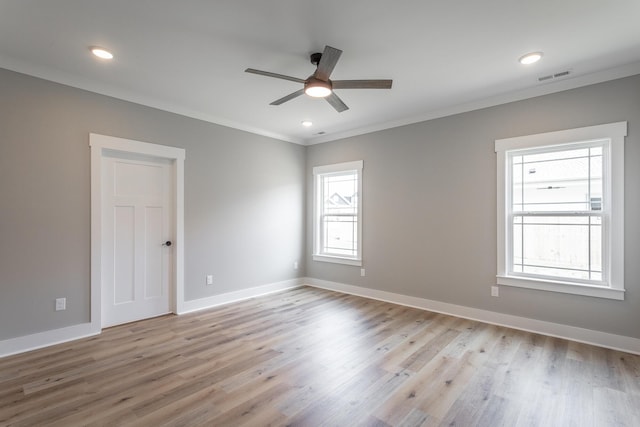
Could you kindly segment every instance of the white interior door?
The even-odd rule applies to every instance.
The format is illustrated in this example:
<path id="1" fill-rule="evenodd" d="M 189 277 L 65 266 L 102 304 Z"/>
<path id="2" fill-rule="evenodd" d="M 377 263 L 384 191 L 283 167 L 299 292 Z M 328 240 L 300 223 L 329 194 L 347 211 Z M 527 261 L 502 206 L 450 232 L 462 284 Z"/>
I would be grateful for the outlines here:
<path id="1" fill-rule="evenodd" d="M 172 272 L 173 211 L 172 164 L 170 160 L 114 151 L 103 154 L 102 161 L 103 181 L 102 220 L 102 326 L 106 327 L 161 315 L 170 312 L 170 295 Z"/>

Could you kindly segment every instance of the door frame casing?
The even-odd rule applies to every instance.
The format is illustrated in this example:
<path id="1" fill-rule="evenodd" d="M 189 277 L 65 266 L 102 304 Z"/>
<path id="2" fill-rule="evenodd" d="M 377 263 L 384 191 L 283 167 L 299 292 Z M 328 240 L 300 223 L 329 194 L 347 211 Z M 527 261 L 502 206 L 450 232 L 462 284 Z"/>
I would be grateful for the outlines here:
<path id="1" fill-rule="evenodd" d="M 157 158 L 168 159 L 172 161 L 172 182 L 174 190 L 171 202 L 171 207 L 174 211 L 174 223 L 170 226 L 175 232 L 174 240 L 175 242 L 172 259 L 174 267 L 173 275 L 170 279 L 171 285 L 169 290 L 170 308 L 172 312 L 179 313 L 183 311 L 184 301 L 184 170 L 185 150 L 180 148 L 154 144 L 98 134 L 90 133 L 89 138 L 89 144 L 91 152 L 91 298 L 90 322 L 92 332 L 99 333 L 102 328 L 102 239 L 103 179 L 102 162 L 105 151 L 144 155 Z"/>

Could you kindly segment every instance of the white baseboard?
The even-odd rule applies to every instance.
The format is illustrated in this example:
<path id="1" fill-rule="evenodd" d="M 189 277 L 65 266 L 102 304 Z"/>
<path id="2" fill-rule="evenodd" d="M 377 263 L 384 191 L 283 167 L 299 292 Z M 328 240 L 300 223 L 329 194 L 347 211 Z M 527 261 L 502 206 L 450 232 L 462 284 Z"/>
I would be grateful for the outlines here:
<path id="1" fill-rule="evenodd" d="M 0 358 L 83 338 L 101 333 L 100 327 L 96 330 L 90 322 L 67 327 L 4 340 L 0 342 Z M 293 279 L 227 293 L 197 300 L 185 301 L 182 305 L 181 311 L 175 314 L 183 314 L 251 298 L 302 286 L 304 279 Z"/>
<path id="2" fill-rule="evenodd" d="M 179 314 L 193 312 L 306 285 L 393 303 L 478 321 L 585 343 L 640 355 L 640 339 L 554 323 L 494 312 L 415 297 L 312 278 L 301 278 L 283 281 L 185 302 Z M 101 330 L 96 330 L 89 322 L 67 327 L 0 341 L 0 358 L 99 334 Z"/>
<path id="3" fill-rule="evenodd" d="M 515 329 L 547 335 L 635 354 L 640 354 L 640 339 L 565 325 L 484 310 L 399 294 L 328 281 L 311 278 L 306 278 L 304 283 L 311 286 L 383 301 L 426 310 Z"/>
<path id="4" fill-rule="evenodd" d="M 0 341 L 0 358 L 11 355 L 25 352 L 45 347 L 99 334 L 100 330 L 95 330 L 90 322 L 76 325 L 14 338 Z"/>
<path id="5" fill-rule="evenodd" d="M 185 314 L 191 312 L 207 309 L 226 304 L 285 290 L 295 288 L 302 286 L 304 279 L 298 278 L 288 280 L 231 292 L 212 296 L 195 300 L 184 301 L 180 310 L 177 314 Z"/>

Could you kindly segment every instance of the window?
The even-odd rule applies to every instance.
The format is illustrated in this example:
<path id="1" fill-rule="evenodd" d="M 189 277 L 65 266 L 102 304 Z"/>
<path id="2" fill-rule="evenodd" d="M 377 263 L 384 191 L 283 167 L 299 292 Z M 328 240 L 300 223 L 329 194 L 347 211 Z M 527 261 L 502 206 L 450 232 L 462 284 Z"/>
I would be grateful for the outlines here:
<path id="1" fill-rule="evenodd" d="M 627 122 L 611 124 L 498 140 L 494 143 L 498 158 L 498 284 L 615 299 L 624 299 L 624 216 L 624 138 L 627 132 Z"/>
<path id="2" fill-rule="evenodd" d="M 324 261 L 355 265 L 361 265 L 361 232 L 362 228 L 361 213 L 361 202 L 362 184 L 361 180 L 363 161 L 355 161 L 331 165 L 314 167 L 314 246 L 313 259 L 317 261 Z"/>

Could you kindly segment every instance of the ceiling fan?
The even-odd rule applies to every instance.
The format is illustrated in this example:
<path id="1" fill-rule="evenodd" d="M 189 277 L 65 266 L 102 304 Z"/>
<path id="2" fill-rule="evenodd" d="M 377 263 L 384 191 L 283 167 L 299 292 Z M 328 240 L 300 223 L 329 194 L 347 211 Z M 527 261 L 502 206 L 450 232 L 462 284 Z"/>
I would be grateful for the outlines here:
<path id="1" fill-rule="evenodd" d="M 292 81 L 304 84 L 304 88 L 294 92 L 270 103 L 270 105 L 278 105 L 291 100 L 303 94 L 306 94 L 313 97 L 322 97 L 339 112 L 347 111 L 348 107 L 335 93 L 333 89 L 390 89 L 392 86 L 392 80 L 332 80 L 329 78 L 342 52 L 341 50 L 326 45 L 322 53 L 314 53 L 310 55 L 310 62 L 317 67 L 316 71 L 306 79 L 298 78 L 270 72 L 247 68 L 245 72 Z"/>

